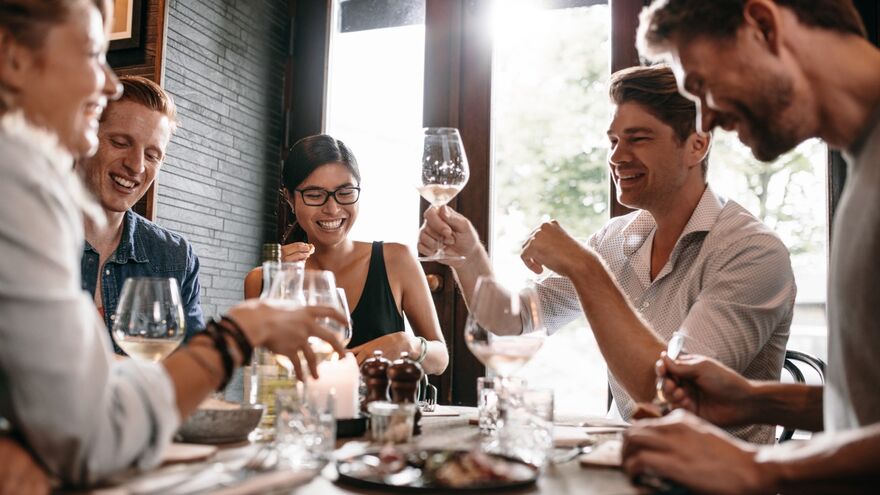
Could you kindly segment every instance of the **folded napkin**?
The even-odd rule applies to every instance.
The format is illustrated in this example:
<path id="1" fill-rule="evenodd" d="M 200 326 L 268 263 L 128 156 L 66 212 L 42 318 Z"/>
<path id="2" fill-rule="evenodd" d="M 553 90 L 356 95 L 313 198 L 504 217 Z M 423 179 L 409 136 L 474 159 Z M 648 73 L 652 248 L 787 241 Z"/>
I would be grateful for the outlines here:
<path id="1" fill-rule="evenodd" d="M 585 428 L 570 426 L 554 426 L 553 431 L 553 443 L 555 447 L 562 448 L 570 448 L 587 446 L 595 443 L 595 439 L 587 432 Z"/>
<path id="2" fill-rule="evenodd" d="M 422 417 L 453 417 L 458 416 L 461 414 L 452 407 L 440 405 L 435 405 L 434 410 L 429 412 L 421 411 Z"/>
<path id="3" fill-rule="evenodd" d="M 622 440 L 608 440 L 593 447 L 591 451 L 580 456 L 579 461 L 582 466 L 587 467 L 597 467 L 616 468 L 622 466 Z"/>

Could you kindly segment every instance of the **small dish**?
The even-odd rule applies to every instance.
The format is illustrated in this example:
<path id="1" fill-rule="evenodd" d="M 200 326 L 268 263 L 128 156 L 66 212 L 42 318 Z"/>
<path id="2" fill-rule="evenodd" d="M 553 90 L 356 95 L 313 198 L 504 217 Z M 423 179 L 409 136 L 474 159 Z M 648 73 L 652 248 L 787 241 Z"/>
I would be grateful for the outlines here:
<path id="1" fill-rule="evenodd" d="M 178 435 L 186 442 L 208 444 L 220 444 L 240 442 L 247 440 L 249 433 L 255 429 L 259 423 L 264 412 L 264 405 L 243 405 L 234 409 L 197 409 L 181 426 L 178 431 Z"/>

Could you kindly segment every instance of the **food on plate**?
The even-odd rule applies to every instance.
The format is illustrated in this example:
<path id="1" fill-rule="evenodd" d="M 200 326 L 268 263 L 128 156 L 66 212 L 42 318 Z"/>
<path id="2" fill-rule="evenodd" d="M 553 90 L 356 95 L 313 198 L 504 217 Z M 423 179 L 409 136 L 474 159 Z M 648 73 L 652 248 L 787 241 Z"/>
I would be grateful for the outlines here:
<path id="1" fill-rule="evenodd" d="M 438 485 L 453 488 L 461 488 L 492 484 L 502 482 L 511 482 L 524 481 L 534 477 L 534 471 L 526 465 L 476 451 L 456 452 L 443 463 L 434 468 L 433 477 Z"/>
<path id="2" fill-rule="evenodd" d="M 399 448 L 388 444 L 377 453 L 360 455 L 340 463 L 338 467 L 340 474 L 373 483 L 398 486 L 403 485 L 454 489 L 499 486 L 530 482 L 536 480 L 538 469 L 522 462 L 474 450 L 470 451 L 450 450 L 418 450 L 406 453 Z"/>

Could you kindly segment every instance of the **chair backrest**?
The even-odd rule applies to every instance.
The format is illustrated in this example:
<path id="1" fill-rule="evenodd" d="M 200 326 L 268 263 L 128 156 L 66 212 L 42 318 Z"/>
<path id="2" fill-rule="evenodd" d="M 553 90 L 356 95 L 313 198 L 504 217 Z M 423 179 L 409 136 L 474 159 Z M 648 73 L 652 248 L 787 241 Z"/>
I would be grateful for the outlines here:
<path id="1" fill-rule="evenodd" d="M 787 350 L 783 366 L 785 370 L 789 372 L 796 383 L 806 383 L 805 376 L 797 363 L 805 364 L 814 370 L 817 374 L 822 384 L 825 382 L 825 363 L 819 358 L 800 351 Z M 789 440 L 794 436 L 795 429 L 783 429 L 777 441 L 780 443 Z"/>

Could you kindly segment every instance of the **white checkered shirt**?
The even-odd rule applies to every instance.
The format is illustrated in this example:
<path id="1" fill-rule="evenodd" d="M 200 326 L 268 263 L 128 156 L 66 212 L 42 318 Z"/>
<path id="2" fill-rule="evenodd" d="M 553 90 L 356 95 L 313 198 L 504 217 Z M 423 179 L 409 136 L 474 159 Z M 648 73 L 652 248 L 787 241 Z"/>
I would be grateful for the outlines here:
<path id="1" fill-rule="evenodd" d="M 654 219 L 648 211 L 638 211 L 612 219 L 587 242 L 604 260 L 631 303 L 659 336 L 668 341 L 674 332 L 680 330 L 686 335 L 685 352 L 704 354 L 715 358 L 750 379 L 779 380 L 792 317 L 796 289 L 788 251 L 777 235 L 737 203 L 719 198 L 708 186 L 665 265 L 654 280 L 650 281 L 650 253 L 656 226 Z M 583 314 L 577 294 L 569 279 L 556 276 L 544 280 L 538 287 L 547 328 L 552 333 Z M 609 385 L 621 416 L 628 421 L 634 410 L 634 402 L 609 372 Z M 773 440 L 773 429 L 769 427 L 747 427 L 730 431 L 750 441 L 766 443 Z"/>

